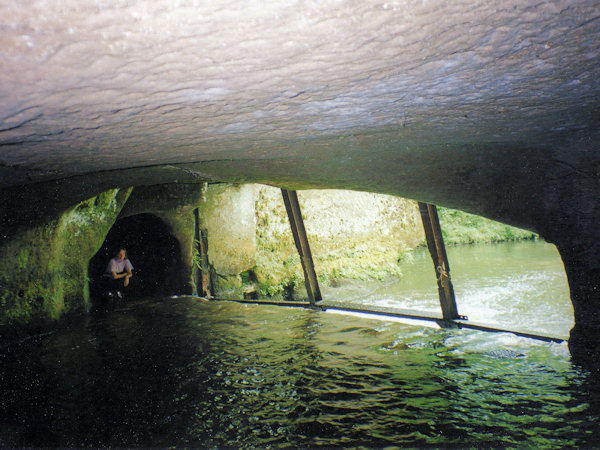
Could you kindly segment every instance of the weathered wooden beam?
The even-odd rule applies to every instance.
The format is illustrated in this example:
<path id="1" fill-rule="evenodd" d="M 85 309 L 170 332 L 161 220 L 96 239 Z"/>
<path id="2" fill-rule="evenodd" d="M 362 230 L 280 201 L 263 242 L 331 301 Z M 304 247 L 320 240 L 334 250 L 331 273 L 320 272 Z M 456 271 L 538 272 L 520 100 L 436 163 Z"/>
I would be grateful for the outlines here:
<path id="1" fill-rule="evenodd" d="M 291 229 L 295 244 L 301 260 L 305 278 L 305 283 L 310 303 L 314 305 L 316 301 L 322 300 L 321 294 L 310 248 L 302 217 L 299 203 L 296 191 L 291 190 L 281 189 L 284 202 L 288 216 Z"/>
<path id="2" fill-rule="evenodd" d="M 206 235 L 200 228 L 199 212 L 198 208 L 194 209 L 195 229 L 195 234 L 194 238 L 195 246 L 195 250 L 200 263 L 198 268 L 200 273 L 196 278 L 196 285 L 197 295 L 208 298 L 212 297 L 211 287 L 210 270 L 207 250 L 208 244 Z"/>
<path id="3" fill-rule="evenodd" d="M 459 318 L 453 287 L 450 276 L 450 270 L 436 207 L 437 206 L 420 202 L 418 203 L 425 232 L 426 239 L 429 251 L 432 258 L 435 270 L 443 319 L 450 320 Z"/>

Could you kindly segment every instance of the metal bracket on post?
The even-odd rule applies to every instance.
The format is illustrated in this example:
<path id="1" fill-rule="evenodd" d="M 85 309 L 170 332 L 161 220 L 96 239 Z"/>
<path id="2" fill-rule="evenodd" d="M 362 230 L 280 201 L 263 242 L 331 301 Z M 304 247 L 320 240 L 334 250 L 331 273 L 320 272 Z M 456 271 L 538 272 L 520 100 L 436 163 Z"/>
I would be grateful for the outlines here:
<path id="1" fill-rule="evenodd" d="M 457 308 L 453 287 L 450 276 L 450 270 L 436 207 L 435 205 L 418 202 L 425 233 L 428 248 L 431 255 L 436 273 L 442 316 L 444 320 L 463 319 L 467 318 L 459 315 Z"/>
<path id="2" fill-rule="evenodd" d="M 281 189 L 283 198 L 295 244 L 299 254 L 304 272 L 306 288 L 311 306 L 317 301 L 323 300 L 321 294 L 307 237 L 303 221 L 296 191 L 292 190 Z"/>

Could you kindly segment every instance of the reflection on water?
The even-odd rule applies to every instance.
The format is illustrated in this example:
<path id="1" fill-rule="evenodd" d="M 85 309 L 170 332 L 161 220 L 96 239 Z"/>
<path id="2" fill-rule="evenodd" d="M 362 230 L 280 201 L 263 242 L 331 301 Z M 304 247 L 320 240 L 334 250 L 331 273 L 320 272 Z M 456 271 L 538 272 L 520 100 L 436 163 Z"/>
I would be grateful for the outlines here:
<path id="1" fill-rule="evenodd" d="M 0 443 L 4 446 L 177 446 L 254 448 L 283 447 L 384 447 L 388 446 L 487 447 L 592 447 L 599 444 L 598 380 L 571 365 L 566 345 L 544 343 L 504 334 L 489 334 L 475 331 L 432 329 L 388 321 L 300 309 L 218 302 L 205 303 L 191 297 L 129 303 L 116 309 L 79 318 L 53 334 L 0 350 Z"/>

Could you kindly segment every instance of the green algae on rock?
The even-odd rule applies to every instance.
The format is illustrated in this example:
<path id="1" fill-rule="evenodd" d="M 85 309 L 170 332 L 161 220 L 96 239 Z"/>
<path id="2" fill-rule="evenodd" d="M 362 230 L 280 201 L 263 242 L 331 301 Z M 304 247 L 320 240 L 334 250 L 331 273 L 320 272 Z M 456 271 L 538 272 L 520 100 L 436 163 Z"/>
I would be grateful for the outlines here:
<path id="1" fill-rule="evenodd" d="M 90 259 L 102 244 L 104 238 L 120 212 L 133 188 L 109 190 L 76 205 L 64 211 L 57 217 L 47 217 L 43 222 L 28 229 L 22 228 L 14 234 L 0 246 L 0 285 L 2 289 L 0 300 L 2 307 L 0 311 L 0 324 L 26 324 L 38 319 L 57 319 L 64 311 L 87 307 L 89 303 L 89 294 L 87 274 L 87 266 Z"/>
<path id="2" fill-rule="evenodd" d="M 90 282 L 88 268 L 91 259 L 98 251 L 117 220 L 143 214 L 152 214 L 163 222 L 180 246 L 182 260 L 177 281 L 168 285 L 177 287 L 177 294 L 197 292 L 198 253 L 195 239 L 196 227 L 206 239 L 208 265 L 214 294 L 222 298 L 259 298 L 292 299 L 305 298 L 304 275 L 292 236 L 280 189 L 264 185 L 214 183 L 171 184 L 108 190 L 68 208 L 57 208 L 56 214 L 40 217 L 36 224 L 22 223 L 0 244 L 0 306 L 0 324 L 29 323 L 37 318 L 56 319 L 66 312 L 88 308 L 90 303 Z M 416 203 L 399 197 L 355 191 L 327 190 L 304 190 L 298 194 L 318 276 L 321 283 L 337 286 L 345 280 L 372 281 L 401 276 L 398 261 L 410 254 L 410 250 L 423 244 L 423 231 Z M 466 221 L 449 211 L 441 218 L 450 217 L 452 224 Z M 446 240 L 453 242 L 454 227 L 447 226 L 451 237 Z M 197 210 L 197 224 L 193 211 Z"/>

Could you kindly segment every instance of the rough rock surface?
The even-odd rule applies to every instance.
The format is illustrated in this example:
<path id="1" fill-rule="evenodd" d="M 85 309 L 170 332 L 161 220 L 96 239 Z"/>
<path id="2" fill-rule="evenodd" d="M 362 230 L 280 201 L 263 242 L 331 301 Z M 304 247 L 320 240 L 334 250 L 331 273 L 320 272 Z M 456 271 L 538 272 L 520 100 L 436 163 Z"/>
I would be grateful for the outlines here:
<path id="1" fill-rule="evenodd" d="M 63 1 L 59 8 L 35 1 L 5 3 L 0 8 L 3 24 L 0 36 L 0 158 L 3 187 L 114 169 L 196 163 L 178 176 L 253 179 L 306 186 L 327 186 L 394 193 L 444 202 L 516 221 L 500 207 L 510 199 L 496 199 L 496 205 L 484 206 L 493 199 L 488 189 L 522 183 L 525 176 L 540 182 L 539 161 L 552 160 L 556 170 L 574 165 L 585 171 L 567 151 L 589 149 L 598 134 L 600 15 L 596 1 L 557 2 L 337 1 L 299 3 L 294 1 L 241 2 L 163 1 L 134 3 L 120 0 L 101 2 Z M 512 178 L 504 175 L 516 168 Z"/>
<path id="2" fill-rule="evenodd" d="M 338 284 L 341 279 L 366 280 L 383 279 L 394 276 L 401 276 L 398 261 L 407 251 L 415 248 L 424 241 L 422 222 L 415 202 L 393 196 L 335 190 L 306 190 L 298 193 L 299 200 L 318 278 L 322 288 L 329 284 Z M 257 186 L 256 206 L 255 211 L 256 217 L 257 263 L 254 271 L 259 287 L 260 296 L 279 294 L 307 298 L 303 280 L 304 275 L 294 243 L 280 190 L 265 186 Z"/>

